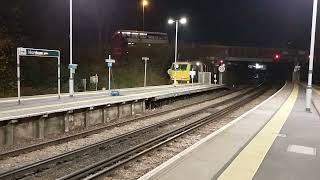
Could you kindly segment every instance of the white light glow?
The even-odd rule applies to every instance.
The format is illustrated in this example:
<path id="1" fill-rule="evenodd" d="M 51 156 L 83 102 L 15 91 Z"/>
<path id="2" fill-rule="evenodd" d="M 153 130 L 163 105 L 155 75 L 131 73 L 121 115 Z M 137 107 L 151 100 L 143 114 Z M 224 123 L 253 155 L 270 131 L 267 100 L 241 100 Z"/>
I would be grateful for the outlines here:
<path id="1" fill-rule="evenodd" d="M 262 65 L 257 63 L 256 62 L 255 69 L 259 69 L 264 70 L 265 69 L 265 65 Z"/>
<path id="2" fill-rule="evenodd" d="M 180 19 L 180 23 L 182 24 L 186 24 L 187 22 L 187 18 L 184 17 Z"/>
<path id="3" fill-rule="evenodd" d="M 173 24 L 175 21 L 173 19 L 169 19 L 168 22 L 168 24 Z"/>
<path id="4" fill-rule="evenodd" d="M 147 0 L 143 0 L 142 2 L 142 6 L 145 6 L 143 7 L 148 6 L 149 2 Z"/>

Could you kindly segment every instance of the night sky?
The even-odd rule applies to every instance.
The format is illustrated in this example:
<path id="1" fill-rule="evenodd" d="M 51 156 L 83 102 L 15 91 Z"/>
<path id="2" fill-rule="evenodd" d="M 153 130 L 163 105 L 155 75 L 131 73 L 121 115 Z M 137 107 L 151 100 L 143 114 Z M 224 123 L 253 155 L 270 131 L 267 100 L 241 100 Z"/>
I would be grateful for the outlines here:
<path id="1" fill-rule="evenodd" d="M 196 0 L 150 0 L 150 5 L 146 10 L 146 30 L 168 32 L 171 37 L 174 33 L 174 27 L 167 26 L 167 18 L 172 17 L 188 16 L 189 22 L 187 26 L 181 27 L 180 36 L 182 41 L 190 43 L 194 42 L 199 43 L 231 45 L 267 47 L 283 47 L 287 41 L 292 41 L 297 46 L 303 48 L 308 48 L 310 36 L 312 8 L 312 0 L 208 0 L 194 1 Z M 113 32 L 120 29 L 141 29 L 142 23 L 142 15 L 141 2 L 136 0 L 74 0 L 74 32 L 75 43 L 79 46 L 92 46 L 97 45 L 98 41 L 109 42 Z M 69 0 L 34 0 L 30 1 L 22 0 L 12 0 L 9 5 L 9 2 L 3 3 L 1 10 L 3 15 L 9 9 L 13 7 L 15 2 L 20 2 L 23 10 L 22 15 L 23 19 L 22 23 L 23 31 L 29 38 L 30 42 L 36 46 L 50 46 L 55 47 L 68 45 L 68 22 Z"/>

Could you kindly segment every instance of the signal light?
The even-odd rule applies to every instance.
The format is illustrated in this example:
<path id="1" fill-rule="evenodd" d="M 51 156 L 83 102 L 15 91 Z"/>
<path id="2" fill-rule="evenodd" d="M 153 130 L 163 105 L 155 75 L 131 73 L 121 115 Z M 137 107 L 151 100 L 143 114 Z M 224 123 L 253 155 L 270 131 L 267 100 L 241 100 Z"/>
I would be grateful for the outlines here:
<path id="1" fill-rule="evenodd" d="M 220 60 L 219 63 L 221 65 L 225 64 L 224 63 L 224 60 Z"/>
<path id="2" fill-rule="evenodd" d="M 280 61 L 281 57 L 281 55 L 277 53 L 278 54 L 274 54 L 273 59 L 278 62 Z"/>

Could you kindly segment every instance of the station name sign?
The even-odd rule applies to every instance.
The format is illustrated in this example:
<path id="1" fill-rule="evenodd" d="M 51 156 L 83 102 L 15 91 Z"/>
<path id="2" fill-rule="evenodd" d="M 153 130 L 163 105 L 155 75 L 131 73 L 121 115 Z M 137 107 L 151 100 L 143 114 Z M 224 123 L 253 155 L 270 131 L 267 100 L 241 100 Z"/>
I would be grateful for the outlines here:
<path id="1" fill-rule="evenodd" d="M 36 49 L 28 48 L 18 48 L 18 55 L 23 56 L 29 56 L 46 57 L 58 57 L 60 56 L 60 52 L 55 50 Z"/>

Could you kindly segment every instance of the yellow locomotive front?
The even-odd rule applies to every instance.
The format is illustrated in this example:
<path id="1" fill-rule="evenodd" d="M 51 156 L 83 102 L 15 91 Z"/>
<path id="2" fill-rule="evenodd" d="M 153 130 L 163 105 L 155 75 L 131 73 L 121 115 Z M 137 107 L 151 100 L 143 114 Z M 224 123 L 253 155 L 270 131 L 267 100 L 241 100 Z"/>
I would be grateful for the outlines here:
<path id="1" fill-rule="evenodd" d="M 174 81 L 174 78 L 176 72 L 176 80 L 180 83 L 189 83 L 190 81 L 190 77 L 191 65 L 192 67 L 191 63 L 187 62 L 177 62 L 176 67 L 176 71 L 175 73 L 174 62 L 172 65 L 170 69 L 170 70 L 169 74 L 172 81 Z"/>

